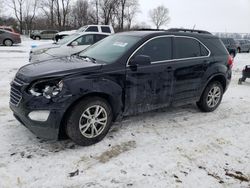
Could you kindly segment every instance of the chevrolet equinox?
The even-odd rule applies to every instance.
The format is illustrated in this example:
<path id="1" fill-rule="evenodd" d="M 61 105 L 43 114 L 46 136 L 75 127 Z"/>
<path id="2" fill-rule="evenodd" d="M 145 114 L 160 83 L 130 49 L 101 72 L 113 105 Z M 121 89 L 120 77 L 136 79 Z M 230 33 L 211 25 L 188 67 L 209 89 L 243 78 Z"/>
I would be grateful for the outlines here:
<path id="1" fill-rule="evenodd" d="M 114 121 L 123 117 L 161 108 L 168 106 L 196 103 L 200 110 L 206 112 L 213 112 L 219 105 L 231 79 L 231 69 L 233 62 L 221 40 L 215 36 L 205 31 L 178 29 L 172 29 L 165 31 L 135 31 L 120 33 L 110 36 L 90 47 L 86 50 L 70 57 L 60 58 L 38 63 L 29 64 L 20 68 L 11 84 L 10 101 L 10 107 L 18 120 L 40 138 L 51 139 L 59 139 L 64 133 L 77 144 L 85 146 L 97 143 L 105 137 Z"/>

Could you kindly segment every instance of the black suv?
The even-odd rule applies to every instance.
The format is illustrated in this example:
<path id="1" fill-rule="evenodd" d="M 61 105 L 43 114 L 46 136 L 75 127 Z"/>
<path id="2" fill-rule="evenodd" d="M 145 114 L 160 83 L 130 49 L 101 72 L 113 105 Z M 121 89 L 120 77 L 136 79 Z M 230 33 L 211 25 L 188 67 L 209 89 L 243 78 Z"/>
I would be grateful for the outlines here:
<path id="1" fill-rule="evenodd" d="M 228 51 L 230 55 L 234 58 L 236 55 L 238 51 L 238 47 L 236 41 L 232 38 L 221 38 L 221 39 Z"/>
<path id="2" fill-rule="evenodd" d="M 20 68 L 11 84 L 10 105 L 15 117 L 39 137 L 50 139 L 57 139 L 65 133 L 76 143 L 82 145 L 91 145 L 103 139 L 108 132 L 113 121 L 122 117 L 136 114 L 172 105 L 180 105 L 194 103 L 204 112 L 214 111 L 219 105 L 231 79 L 231 72 L 232 60 L 220 39 L 208 33 L 191 30 L 171 30 L 169 31 L 135 31 L 115 34 L 92 46 L 79 54 L 67 58 L 55 59 L 40 63 L 29 64 Z"/>

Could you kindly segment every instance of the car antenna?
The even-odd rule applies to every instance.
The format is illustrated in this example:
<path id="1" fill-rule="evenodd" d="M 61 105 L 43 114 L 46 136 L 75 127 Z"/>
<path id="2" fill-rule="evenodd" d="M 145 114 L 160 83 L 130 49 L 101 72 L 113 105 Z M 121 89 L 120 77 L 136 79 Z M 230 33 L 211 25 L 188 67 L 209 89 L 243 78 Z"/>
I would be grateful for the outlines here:
<path id="1" fill-rule="evenodd" d="M 193 32 L 195 30 L 196 24 L 194 24 L 193 28 Z"/>

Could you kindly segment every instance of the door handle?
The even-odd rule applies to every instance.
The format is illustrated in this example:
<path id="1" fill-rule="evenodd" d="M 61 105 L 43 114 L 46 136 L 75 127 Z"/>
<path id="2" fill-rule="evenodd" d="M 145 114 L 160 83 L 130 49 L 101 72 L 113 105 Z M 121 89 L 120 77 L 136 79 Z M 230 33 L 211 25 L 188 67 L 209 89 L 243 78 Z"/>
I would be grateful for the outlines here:
<path id="1" fill-rule="evenodd" d="M 167 72 L 171 72 L 173 70 L 172 67 L 167 67 L 166 70 Z"/>

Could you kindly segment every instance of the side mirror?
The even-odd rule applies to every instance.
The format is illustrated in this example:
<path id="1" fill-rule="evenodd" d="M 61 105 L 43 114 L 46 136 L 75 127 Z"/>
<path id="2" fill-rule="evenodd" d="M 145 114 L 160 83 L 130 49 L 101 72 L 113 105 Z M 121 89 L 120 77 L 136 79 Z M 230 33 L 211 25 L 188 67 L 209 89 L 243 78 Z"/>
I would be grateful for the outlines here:
<path id="1" fill-rule="evenodd" d="M 151 58 L 149 56 L 143 55 L 139 55 L 137 56 L 132 60 L 129 62 L 129 65 L 134 67 L 140 65 L 150 65 L 151 63 Z"/>
<path id="2" fill-rule="evenodd" d="M 70 46 L 75 47 L 73 46 L 78 46 L 78 42 L 77 41 L 73 41 L 70 45 Z"/>

